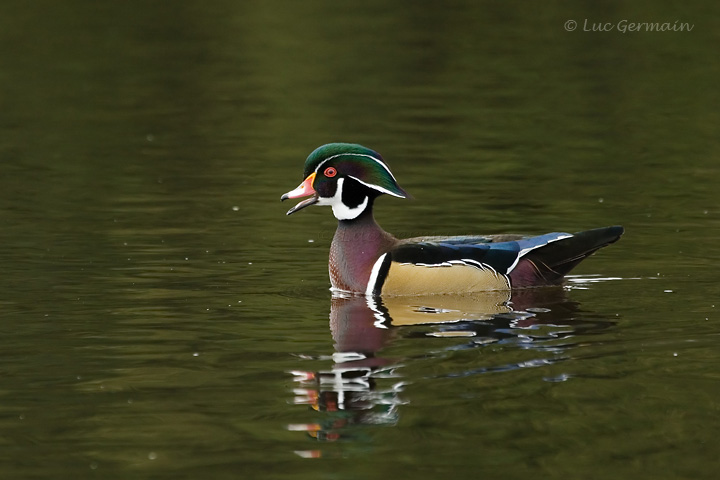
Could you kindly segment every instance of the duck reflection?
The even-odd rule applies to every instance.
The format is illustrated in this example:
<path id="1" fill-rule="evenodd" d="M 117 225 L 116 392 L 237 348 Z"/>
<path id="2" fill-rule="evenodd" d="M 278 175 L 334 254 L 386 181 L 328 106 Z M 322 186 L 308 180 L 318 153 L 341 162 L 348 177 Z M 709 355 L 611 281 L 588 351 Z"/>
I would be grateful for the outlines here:
<path id="1" fill-rule="evenodd" d="M 311 437 L 325 441 L 348 439 L 361 430 L 351 428 L 358 425 L 392 425 L 398 421 L 398 407 L 410 401 L 403 394 L 404 380 L 397 370 L 405 363 L 412 361 L 412 357 L 393 358 L 385 355 L 392 344 L 401 339 L 444 337 L 458 337 L 464 341 L 439 348 L 447 350 L 477 348 L 496 343 L 515 343 L 520 348 L 540 348 L 544 351 L 565 349 L 562 340 L 586 331 L 594 331 L 609 327 L 609 321 L 588 322 L 586 316 L 581 323 L 573 320 L 579 305 L 565 299 L 565 290 L 557 287 L 508 292 L 491 292 L 470 296 L 391 297 L 382 299 L 334 293 L 331 300 L 330 325 L 334 346 L 331 368 L 312 372 L 293 371 L 298 386 L 294 390 L 296 404 L 306 404 L 324 415 L 318 423 L 289 425 L 290 430 L 306 431 Z M 458 376 L 532 366 L 526 363 L 495 367 L 479 367 L 449 375 Z M 430 341 L 418 356 L 424 357 L 437 355 L 438 343 Z M 302 456 L 319 456 L 319 450 L 295 452 Z M 538 359 L 538 366 L 550 361 Z"/>

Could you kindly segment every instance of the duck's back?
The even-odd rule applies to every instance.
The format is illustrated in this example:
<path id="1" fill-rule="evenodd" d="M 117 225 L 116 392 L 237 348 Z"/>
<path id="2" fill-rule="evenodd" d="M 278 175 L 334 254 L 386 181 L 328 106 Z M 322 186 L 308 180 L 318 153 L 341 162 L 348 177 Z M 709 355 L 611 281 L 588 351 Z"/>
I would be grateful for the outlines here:
<path id="1" fill-rule="evenodd" d="M 540 236 L 528 237 L 517 235 L 433 237 L 418 237 L 399 241 L 392 249 L 380 257 L 375 264 L 366 293 L 392 295 L 458 294 L 482 291 L 503 290 L 556 283 L 575 265 L 598 249 L 617 240 L 622 232 L 622 227 L 608 227 L 574 234 L 556 232 Z"/>

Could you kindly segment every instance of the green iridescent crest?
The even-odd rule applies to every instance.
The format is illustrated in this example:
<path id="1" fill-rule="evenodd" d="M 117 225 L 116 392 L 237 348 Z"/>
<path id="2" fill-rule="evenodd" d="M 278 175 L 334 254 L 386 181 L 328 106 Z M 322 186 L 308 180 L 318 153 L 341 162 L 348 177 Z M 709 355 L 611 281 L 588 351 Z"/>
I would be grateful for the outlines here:
<path id="1" fill-rule="evenodd" d="M 319 177 L 332 166 L 340 175 L 353 178 L 368 187 L 378 191 L 402 198 L 406 198 L 407 194 L 398 184 L 385 162 L 377 152 L 358 144 L 340 143 L 331 143 L 318 148 L 311 153 L 305 163 L 304 178 L 315 172 Z"/>

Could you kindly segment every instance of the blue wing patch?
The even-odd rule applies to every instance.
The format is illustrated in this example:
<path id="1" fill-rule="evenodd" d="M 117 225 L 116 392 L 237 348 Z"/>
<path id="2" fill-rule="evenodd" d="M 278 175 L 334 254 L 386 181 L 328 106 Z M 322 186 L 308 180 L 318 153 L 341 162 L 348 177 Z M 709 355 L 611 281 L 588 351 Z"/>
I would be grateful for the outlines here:
<path id="1" fill-rule="evenodd" d="M 469 243 L 471 238 L 476 242 L 483 237 L 460 237 L 445 239 L 439 242 L 423 242 L 400 244 L 390 252 L 393 261 L 401 263 L 409 263 L 430 266 L 449 266 L 455 263 L 464 263 L 481 268 L 490 268 L 501 274 L 508 274 L 515 266 L 520 258 L 528 252 L 546 245 L 554 241 L 572 236 L 566 233 L 551 233 L 544 235 L 513 241 L 494 243 Z"/>

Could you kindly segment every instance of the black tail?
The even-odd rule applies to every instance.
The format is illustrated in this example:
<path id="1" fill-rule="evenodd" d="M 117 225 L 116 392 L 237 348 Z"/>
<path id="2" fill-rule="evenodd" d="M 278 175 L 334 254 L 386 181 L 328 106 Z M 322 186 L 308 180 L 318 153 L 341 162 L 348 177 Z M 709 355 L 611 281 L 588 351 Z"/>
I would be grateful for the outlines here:
<path id="1" fill-rule="evenodd" d="M 576 233 L 571 237 L 553 242 L 545 246 L 528 253 L 523 259 L 530 261 L 533 268 L 537 283 L 555 283 L 572 270 L 576 265 L 599 249 L 617 241 L 624 232 L 624 228 L 620 226 L 610 226 Z"/>

